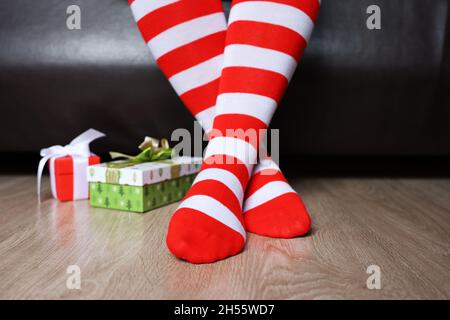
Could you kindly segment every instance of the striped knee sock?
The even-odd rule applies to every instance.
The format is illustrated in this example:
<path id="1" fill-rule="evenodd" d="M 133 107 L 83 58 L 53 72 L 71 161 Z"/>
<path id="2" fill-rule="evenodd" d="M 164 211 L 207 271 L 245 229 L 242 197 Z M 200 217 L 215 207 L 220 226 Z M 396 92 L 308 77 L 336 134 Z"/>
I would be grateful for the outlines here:
<path id="1" fill-rule="evenodd" d="M 139 29 L 157 63 L 185 105 L 201 124 L 206 132 L 211 129 L 214 116 L 216 99 L 222 67 L 226 30 L 226 20 L 220 0 L 197 1 L 175 0 L 128 0 Z"/>
<path id="2" fill-rule="evenodd" d="M 254 86 L 245 93 L 221 93 L 218 97 L 218 113 L 244 113 L 268 125 L 272 114 L 279 102 L 311 35 L 319 10 L 320 0 L 276 0 L 266 1 L 244 0 L 234 0 L 227 33 L 223 78 L 228 74 L 242 82 L 242 86 Z M 255 169 L 245 195 L 244 210 L 246 229 L 250 232 L 262 235 L 281 238 L 289 238 L 304 235 L 310 230 L 310 219 L 303 202 L 299 196 L 289 185 L 277 165 L 270 158 L 260 162 Z"/>

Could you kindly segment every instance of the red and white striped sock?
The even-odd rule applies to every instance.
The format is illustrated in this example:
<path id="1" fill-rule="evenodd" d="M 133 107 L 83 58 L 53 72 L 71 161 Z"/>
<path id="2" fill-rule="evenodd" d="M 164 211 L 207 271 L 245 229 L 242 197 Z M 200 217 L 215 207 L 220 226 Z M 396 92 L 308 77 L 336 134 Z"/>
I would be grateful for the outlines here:
<path id="1" fill-rule="evenodd" d="M 253 81 L 252 86 L 247 94 L 237 93 L 219 94 L 217 102 L 217 114 L 222 113 L 221 106 L 228 113 L 240 113 L 244 110 L 268 125 L 271 115 L 277 106 L 310 38 L 319 10 L 320 0 L 276 0 L 266 1 L 244 0 L 234 0 L 227 33 L 223 79 L 226 73 L 231 73 L 243 83 Z M 245 194 L 244 209 L 245 222 L 247 231 L 266 236 L 281 238 L 289 238 L 304 235 L 310 230 L 311 221 L 302 199 L 290 186 L 276 164 L 270 159 L 265 159 L 257 165 Z M 225 68 L 229 65 L 251 68 L 244 76 L 242 69 Z M 252 69 L 255 74 L 246 79 Z M 269 83 L 278 84 L 275 88 Z M 235 56 L 235 61 L 228 56 Z"/>
<path id="2" fill-rule="evenodd" d="M 223 54 L 227 24 L 221 1 L 217 0 L 199 1 L 175 0 L 129 0 L 130 5 L 135 19 L 143 37 L 157 63 L 185 105 L 201 124 L 207 133 L 211 129 L 215 111 L 215 105 L 223 62 Z"/>
<path id="3" fill-rule="evenodd" d="M 223 130 L 228 128 L 227 122 L 233 122 L 235 128 L 266 128 L 291 75 L 303 50 L 312 27 L 299 9 L 310 15 L 311 20 L 315 20 L 314 11 L 318 9 L 316 0 L 299 1 L 235 1 L 230 19 L 230 29 L 227 36 L 228 80 L 223 81 L 224 94 L 220 95 L 218 104 L 223 106 L 217 128 Z M 222 62 L 226 24 L 220 1 L 199 2 L 166 0 L 151 1 L 145 0 L 136 0 L 130 2 L 138 25 L 157 62 L 191 112 L 200 120 L 207 131 L 211 127 Z M 168 245 L 176 255 L 193 262 L 209 262 L 235 254 L 242 249 L 245 235 L 241 213 L 242 195 L 248 180 L 242 167 L 250 168 L 251 164 L 241 160 L 241 165 L 204 165 L 194 186 L 182 206 L 192 207 L 195 201 L 189 198 L 202 199 L 200 203 L 219 214 L 210 228 L 211 216 L 205 210 L 187 216 L 200 216 L 195 219 L 197 232 L 183 232 L 185 221 L 174 216 L 169 230 Z M 257 166 L 246 195 L 248 199 L 245 218 L 249 231 L 268 236 L 287 237 L 302 235 L 309 230 L 309 217 L 300 198 L 289 186 L 276 165 L 269 159 Z M 195 250 L 187 249 L 184 239 L 199 240 L 191 247 L 199 247 Z M 217 241 L 207 242 L 200 234 L 212 236 Z M 214 184 L 211 179 L 220 187 L 202 189 L 202 185 Z M 249 80 L 254 82 L 252 88 L 246 88 L 243 82 Z M 232 75 L 241 72 L 246 80 L 239 82 L 240 78 Z M 249 61 L 255 47 L 257 60 Z M 276 14 L 269 17 L 267 9 L 274 9 Z M 217 206 L 217 201 L 229 211 L 222 211 Z M 275 88 L 266 84 L 274 79 L 276 80 Z M 229 192 L 219 190 L 224 187 L 232 192 L 231 201 Z M 234 141 L 227 137 L 215 141 Z M 212 192 L 210 198 L 204 198 L 208 192 Z M 219 240 L 223 236 L 230 239 L 225 241 Z M 236 218 L 230 220 L 230 211 Z M 222 150 L 222 146 L 209 149 Z M 239 156 L 230 151 L 230 156 Z M 236 87 L 227 90 L 230 85 Z M 267 175 L 271 170 L 274 175 Z M 261 92 L 268 89 L 269 93 Z M 255 14 L 250 13 L 255 8 Z"/>
<path id="4" fill-rule="evenodd" d="M 302 200 L 295 190 L 291 187 L 275 162 L 270 159 L 266 159 L 259 162 L 255 168 L 250 182 L 245 193 L 244 208 L 244 214 L 246 231 L 265 236 L 277 238 L 291 238 L 301 236 L 306 234 L 310 231 L 311 221 L 308 212 Z"/>

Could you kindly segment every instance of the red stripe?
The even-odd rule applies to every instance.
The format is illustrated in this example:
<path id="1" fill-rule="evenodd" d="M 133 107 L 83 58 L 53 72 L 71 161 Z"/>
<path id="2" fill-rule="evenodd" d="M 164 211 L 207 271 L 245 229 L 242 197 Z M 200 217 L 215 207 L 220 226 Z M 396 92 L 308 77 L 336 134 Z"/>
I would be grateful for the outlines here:
<path id="1" fill-rule="evenodd" d="M 211 180 L 205 180 L 194 184 L 190 189 L 186 195 L 184 199 L 197 195 L 202 195 L 211 197 L 223 204 L 226 207 L 237 217 L 243 226 L 244 224 L 242 213 L 242 209 L 238 199 L 232 191 L 223 183 L 217 180 L 209 179 Z"/>
<path id="2" fill-rule="evenodd" d="M 223 169 L 228 171 L 235 175 L 239 180 L 244 190 L 245 190 L 249 179 L 250 178 L 248 172 L 247 167 L 238 159 L 234 157 L 222 155 L 215 155 L 207 158 L 202 165 L 201 170 L 205 170 L 210 168 L 214 168 Z"/>
<path id="3" fill-rule="evenodd" d="M 187 92 L 183 93 L 180 97 L 183 102 L 190 111 L 194 116 L 200 112 L 206 109 L 215 105 L 216 101 L 217 93 L 219 88 L 220 78 L 219 78 L 204 85 L 193 89 Z"/>
<path id="4" fill-rule="evenodd" d="M 128 4 L 131 5 L 134 1 L 135 0 L 128 0 Z"/>
<path id="5" fill-rule="evenodd" d="M 268 234 L 268 236 L 280 238 L 293 238 L 305 234 L 309 231 L 311 223 L 307 210 L 302 200 L 296 192 L 290 192 L 272 199 L 259 205 L 245 212 L 245 215 L 248 228 L 250 232 L 258 230 L 260 231 L 265 230 Z M 271 228 L 271 231 L 268 226 L 289 226 L 293 228 L 282 227 L 284 228 Z M 278 213 L 276 214 L 269 214 L 271 213 Z"/>
<path id="6" fill-rule="evenodd" d="M 226 67 L 222 72 L 221 81 L 219 89 L 219 94 L 224 93 L 250 93 L 257 94 L 271 98 L 279 103 L 287 87 L 288 83 L 287 79 L 281 74 L 271 71 L 246 67 Z"/>
<path id="7" fill-rule="evenodd" d="M 88 165 L 90 165 L 99 164 L 101 161 L 100 157 L 99 157 L 96 155 L 91 155 L 88 159 Z"/>
<path id="8" fill-rule="evenodd" d="M 215 115 L 214 122 L 213 128 L 223 132 L 227 137 L 232 137 L 243 140 L 252 145 L 257 150 L 259 145 L 260 139 L 260 130 L 267 129 L 267 125 L 263 122 L 256 118 L 247 115 L 237 114 L 223 114 L 219 115 Z M 234 133 L 229 131 L 233 131 L 234 129 Z"/>
<path id="9" fill-rule="evenodd" d="M 248 187 L 246 191 L 245 198 L 247 198 L 266 184 L 275 181 L 282 181 L 287 183 L 286 179 L 280 171 L 275 169 L 267 169 L 261 171 L 257 173 L 252 176 L 252 182 Z"/>
<path id="10" fill-rule="evenodd" d="M 317 20 L 318 14 L 320 7 L 319 1 L 317 0 L 262 0 L 265 2 L 270 2 L 283 4 L 291 6 L 296 8 L 306 13 L 314 22 Z M 232 6 L 233 6 L 239 3 L 245 2 L 258 1 L 262 1 L 260 0 L 233 0 Z"/>
<path id="11" fill-rule="evenodd" d="M 288 54 L 298 61 L 302 54 L 307 44 L 304 38 L 294 31 L 284 27 L 272 24 L 259 22 L 247 21 L 238 21 L 231 24 L 228 28 L 228 34 L 226 40 L 226 45 L 237 44 L 245 44 L 279 51 Z"/>
<path id="12" fill-rule="evenodd" d="M 157 62 L 160 67 L 166 76 L 168 78 L 180 72 L 199 64 L 223 53 L 224 49 L 226 31 L 222 31 L 207 36 L 180 47 L 169 52 L 158 59 Z"/>
<path id="13" fill-rule="evenodd" d="M 163 32 L 173 27 L 190 20 L 215 13 L 224 12 L 220 1 L 213 1 L 209 0 L 207 1 L 180 1 L 165 6 L 151 12 L 138 21 L 137 24 L 145 41 L 146 42 Z"/>
<path id="14" fill-rule="evenodd" d="M 72 156 L 64 156 L 66 157 L 61 157 L 54 160 L 54 166 L 56 197 L 61 201 L 68 201 L 73 200 L 74 177 L 73 176 L 73 160 Z"/>

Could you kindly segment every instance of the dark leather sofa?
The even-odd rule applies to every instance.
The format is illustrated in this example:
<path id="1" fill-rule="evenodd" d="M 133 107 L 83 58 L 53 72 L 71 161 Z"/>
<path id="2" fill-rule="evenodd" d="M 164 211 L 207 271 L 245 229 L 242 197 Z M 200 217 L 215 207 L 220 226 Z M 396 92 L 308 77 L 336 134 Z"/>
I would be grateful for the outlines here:
<path id="1" fill-rule="evenodd" d="M 281 129 L 281 152 L 286 155 L 450 155 L 450 46 L 449 2 L 445 0 L 323 0 L 322 12 L 308 49 L 281 105 L 273 120 L 272 127 Z M 109 138 L 95 143 L 94 149 L 101 153 L 112 149 L 131 153 L 143 136 L 168 137 L 173 129 L 181 127 L 192 129 L 192 119 L 154 63 L 136 27 L 126 0 L 16 0 L 0 2 L 0 103 L 1 109 L 0 152 L 36 152 L 44 146 L 67 143 L 80 132 L 90 127 L 104 131 Z M 74 3 L 81 7 L 82 29 L 70 31 L 66 28 L 66 7 Z M 382 30 L 368 30 L 366 26 L 366 7 L 375 3 L 381 7 Z"/>

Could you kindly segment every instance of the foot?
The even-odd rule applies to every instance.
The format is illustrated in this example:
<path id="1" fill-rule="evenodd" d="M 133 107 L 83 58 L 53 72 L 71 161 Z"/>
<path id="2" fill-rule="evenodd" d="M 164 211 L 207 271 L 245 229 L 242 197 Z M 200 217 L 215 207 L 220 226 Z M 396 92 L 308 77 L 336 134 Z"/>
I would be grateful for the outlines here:
<path id="1" fill-rule="evenodd" d="M 231 161 L 227 156 L 219 155 L 208 156 L 207 155 L 201 169 L 189 191 L 170 221 L 167 238 L 167 245 L 172 254 L 181 259 L 194 263 L 209 263 L 235 255 L 243 250 L 246 238 L 246 234 L 242 212 L 243 192 L 247 184 L 252 168 L 241 162 L 236 158 Z M 220 143 L 220 138 L 212 139 L 206 152 L 217 150 L 212 144 Z"/>
<path id="2" fill-rule="evenodd" d="M 292 188 L 287 182 L 277 165 L 272 160 L 268 159 L 260 162 L 253 171 L 253 175 L 246 192 L 244 206 L 244 215 L 246 231 L 265 236 L 277 238 L 291 238 L 305 235 L 309 232 L 311 224 L 310 218 L 306 208 L 301 198 Z"/>

